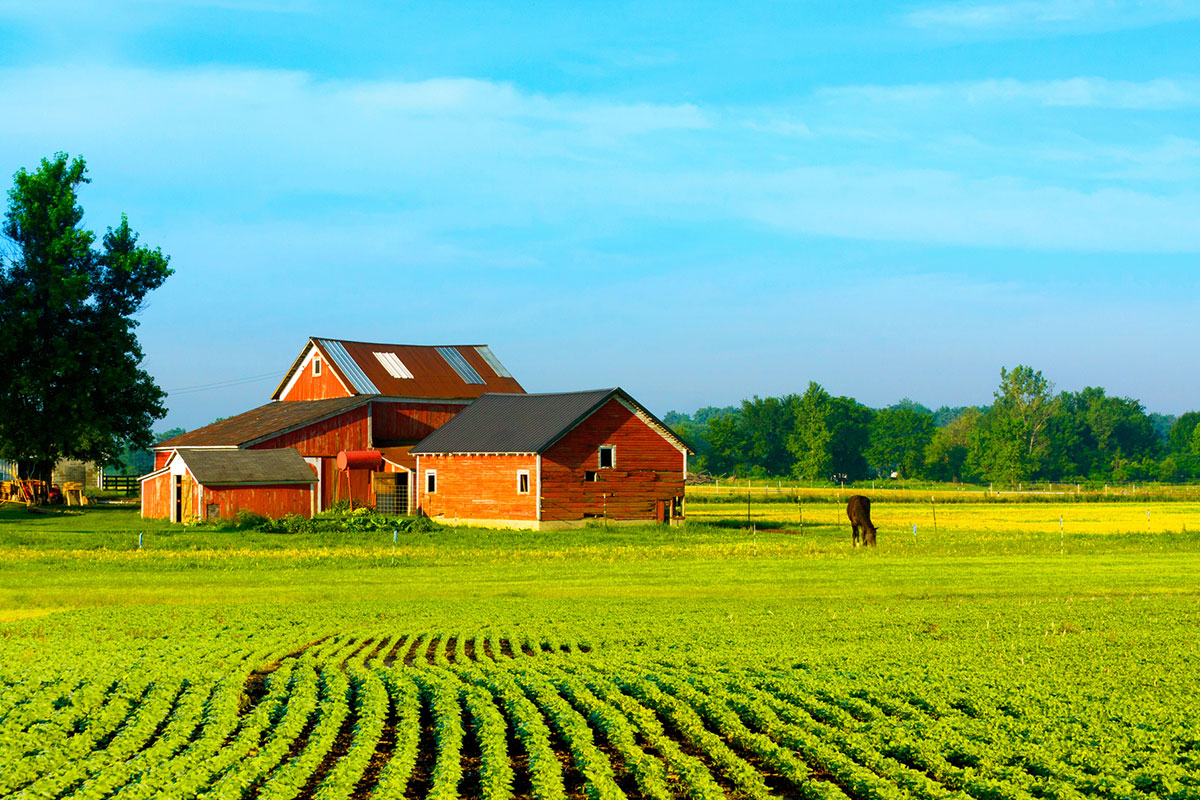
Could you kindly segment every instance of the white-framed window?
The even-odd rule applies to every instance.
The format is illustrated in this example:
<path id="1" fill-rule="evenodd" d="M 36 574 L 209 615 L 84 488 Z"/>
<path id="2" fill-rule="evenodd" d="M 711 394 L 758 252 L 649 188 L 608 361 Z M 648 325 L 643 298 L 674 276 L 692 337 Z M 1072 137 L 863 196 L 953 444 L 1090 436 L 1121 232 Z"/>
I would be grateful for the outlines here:
<path id="1" fill-rule="evenodd" d="M 598 467 L 602 469 L 605 468 L 613 468 L 615 465 L 615 446 L 609 445 L 599 446 L 598 457 Z"/>
<path id="2" fill-rule="evenodd" d="M 425 475 L 425 490 L 427 494 L 432 494 L 437 492 L 437 470 L 426 470 Z"/>
<path id="3" fill-rule="evenodd" d="M 517 494 L 530 494 L 530 474 L 529 470 L 519 470 L 517 473 Z"/>
<path id="4" fill-rule="evenodd" d="M 312 361 L 312 373 L 313 377 L 319 377 L 322 373 L 322 364 L 320 356 L 315 356 Z"/>

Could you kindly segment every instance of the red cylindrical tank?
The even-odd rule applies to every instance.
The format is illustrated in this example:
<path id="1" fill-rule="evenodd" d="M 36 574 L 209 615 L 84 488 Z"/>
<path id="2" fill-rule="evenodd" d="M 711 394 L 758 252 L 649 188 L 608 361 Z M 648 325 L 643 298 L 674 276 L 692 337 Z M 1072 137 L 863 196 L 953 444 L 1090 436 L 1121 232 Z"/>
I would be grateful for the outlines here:
<path id="1" fill-rule="evenodd" d="M 339 470 L 359 469 L 382 470 L 382 455 L 380 451 L 374 450 L 363 450 L 361 451 L 342 451 L 338 453 L 336 463 Z"/>

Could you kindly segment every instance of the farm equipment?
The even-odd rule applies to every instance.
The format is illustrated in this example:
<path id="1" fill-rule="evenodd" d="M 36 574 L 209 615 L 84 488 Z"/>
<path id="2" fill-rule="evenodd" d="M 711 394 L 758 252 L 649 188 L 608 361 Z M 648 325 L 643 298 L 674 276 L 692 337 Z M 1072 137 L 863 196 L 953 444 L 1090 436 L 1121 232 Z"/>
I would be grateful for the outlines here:
<path id="1" fill-rule="evenodd" d="M 51 488 L 45 481 L 18 479 L 16 480 L 0 482 L 0 500 L 25 503 L 29 505 L 39 505 L 50 501 Z"/>

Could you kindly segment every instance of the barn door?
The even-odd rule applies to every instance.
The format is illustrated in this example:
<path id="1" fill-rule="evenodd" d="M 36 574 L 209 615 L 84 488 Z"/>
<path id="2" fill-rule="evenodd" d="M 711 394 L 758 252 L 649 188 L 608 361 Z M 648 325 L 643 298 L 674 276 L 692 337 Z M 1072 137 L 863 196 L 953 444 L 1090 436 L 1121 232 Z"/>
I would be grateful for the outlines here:
<path id="1" fill-rule="evenodd" d="M 670 522 L 670 517 L 669 506 L 667 502 L 663 500 L 657 500 L 656 503 L 655 518 L 658 523 L 664 524 Z"/>
<path id="2" fill-rule="evenodd" d="M 191 475 L 184 475 L 182 481 L 182 497 L 180 522 L 190 521 L 196 515 L 195 502 L 195 485 Z"/>

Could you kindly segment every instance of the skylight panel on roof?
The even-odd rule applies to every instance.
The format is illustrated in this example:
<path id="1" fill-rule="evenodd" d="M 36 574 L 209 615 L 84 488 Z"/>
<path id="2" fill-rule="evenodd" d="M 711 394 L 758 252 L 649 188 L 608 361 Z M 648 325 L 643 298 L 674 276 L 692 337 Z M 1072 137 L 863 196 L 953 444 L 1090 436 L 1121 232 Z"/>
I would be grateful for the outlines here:
<path id="1" fill-rule="evenodd" d="M 467 384 L 485 384 L 486 382 L 455 347 L 443 346 L 435 349 Z"/>
<path id="2" fill-rule="evenodd" d="M 403 379 L 413 379 L 414 375 L 404 364 L 395 353 L 387 352 L 373 352 L 376 358 L 392 377 Z"/>
<path id="3" fill-rule="evenodd" d="M 379 394 L 378 390 L 346 350 L 340 341 L 326 339 L 316 340 L 357 392 L 365 394 Z"/>
<path id="4" fill-rule="evenodd" d="M 498 359 L 488 345 L 475 347 L 476 351 L 485 361 L 498 377 L 505 378 L 512 378 L 511 374 Z"/>

